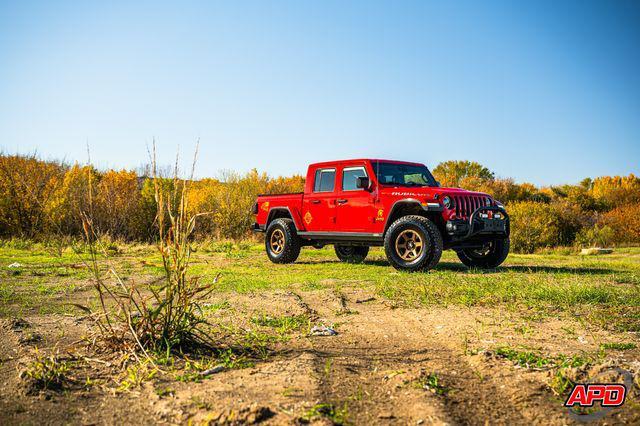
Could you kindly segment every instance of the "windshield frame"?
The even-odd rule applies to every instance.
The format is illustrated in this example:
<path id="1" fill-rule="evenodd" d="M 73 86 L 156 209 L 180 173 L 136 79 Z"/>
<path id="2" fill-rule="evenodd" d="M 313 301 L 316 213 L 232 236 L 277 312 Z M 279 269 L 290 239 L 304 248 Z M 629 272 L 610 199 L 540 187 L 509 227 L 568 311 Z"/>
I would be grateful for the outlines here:
<path id="1" fill-rule="evenodd" d="M 378 160 L 372 160 L 371 165 L 378 184 L 385 187 L 407 187 L 411 188 L 428 187 L 439 187 L 438 183 L 426 165 L 417 163 L 406 163 Z M 422 174 L 426 175 L 428 183 L 425 184 L 408 182 L 402 183 L 393 182 L 391 183 L 382 183 L 379 174 L 379 165 L 392 166 L 398 166 L 413 167 L 421 169 Z"/>

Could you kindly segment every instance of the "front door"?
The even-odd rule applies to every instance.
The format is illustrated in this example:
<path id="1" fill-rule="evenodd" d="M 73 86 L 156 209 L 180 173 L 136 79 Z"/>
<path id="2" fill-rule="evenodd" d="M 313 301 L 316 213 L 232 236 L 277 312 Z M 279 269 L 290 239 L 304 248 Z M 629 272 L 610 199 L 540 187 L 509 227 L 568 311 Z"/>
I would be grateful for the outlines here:
<path id="1" fill-rule="evenodd" d="M 336 197 L 337 213 L 337 230 L 344 232 L 373 232 L 373 227 L 375 222 L 374 209 L 374 198 L 371 192 L 367 189 L 358 188 L 356 184 L 358 177 L 367 177 L 371 178 L 368 174 L 364 165 L 354 165 L 343 167 L 339 184 L 339 191 Z"/>
<path id="2" fill-rule="evenodd" d="M 314 178 L 313 192 L 304 196 L 302 216 L 306 230 L 310 232 L 334 232 L 336 225 L 336 168 L 317 168 Z"/>

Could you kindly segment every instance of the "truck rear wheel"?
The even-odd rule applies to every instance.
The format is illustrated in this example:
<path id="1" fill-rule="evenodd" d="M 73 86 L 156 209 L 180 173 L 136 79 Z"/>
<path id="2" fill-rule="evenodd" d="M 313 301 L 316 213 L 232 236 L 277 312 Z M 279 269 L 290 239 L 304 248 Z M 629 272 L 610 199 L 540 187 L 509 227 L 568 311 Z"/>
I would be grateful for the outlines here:
<path id="1" fill-rule="evenodd" d="M 394 268 L 411 272 L 431 269 L 436 266 L 440 259 L 443 247 L 442 237 L 438 229 L 432 221 L 425 217 L 414 215 L 410 215 L 399 218 L 389 228 L 385 236 L 384 244 L 386 256 Z"/>
<path id="2" fill-rule="evenodd" d="M 335 245 L 334 247 L 336 255 L 342 262 L 351 263 L 362 263 L 366 257 L 369 251 L 369 247 L 365 246 L 355 246 Z"/>
<path id="3" fill-rule="evenodd" d="M 496 239 L 489 242 L 481 249 L 467 249 L 457 251 L 457 254 L 462 263 L 469 267 L 473 267 L 487 269 L 495 268 L 502 264 L 508 255 L 510 247 L 510 241 L 508 237 L 503 239 Z"/>
<path id="4" fill-rule="evenodd" d="M 300 252 L 301 246 L 300 240 L 297 234 L 295 226 L 292 220 L 288 218 L 279 218 L 272 221 L 268 226 L 265 237 L 265 245 L 267 254 L 270 260 L 274 263 L 293 263 L 298 257 Z"/>

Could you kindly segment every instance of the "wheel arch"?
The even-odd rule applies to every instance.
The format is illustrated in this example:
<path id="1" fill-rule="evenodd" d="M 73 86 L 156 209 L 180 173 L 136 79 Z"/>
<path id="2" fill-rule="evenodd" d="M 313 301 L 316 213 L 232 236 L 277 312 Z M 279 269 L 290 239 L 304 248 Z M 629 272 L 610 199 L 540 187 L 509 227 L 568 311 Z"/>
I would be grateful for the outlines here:
<path id="1" fill-rule="evenodd" d="M 271 222 L 276 219 L 283 218 L 287 218 L 292 220 L 297 232 L 298 231 L 298 227 L 293 215 L 289 207 L 283 206 L 281 207 L 274 207 L 270 209 L 267 218 L 265 225 L 265 229 L 267 229 Z"/>
<path id="2" fill-rule="evenodd" d="M 423 216 L 431 220 L 438 228 L 441 234 L 444 235 L 445 225 L 441 213 L 443 208 L 432 208 L 423 206 L 417 199 L 411 198 L 406 198 L 395 202 L 392 206 L 390 213 L 387 217 L 385 224 L 383 235 L 385 235 L 391 225 L 398 219 L 404 216 L 413 215 Z"/>

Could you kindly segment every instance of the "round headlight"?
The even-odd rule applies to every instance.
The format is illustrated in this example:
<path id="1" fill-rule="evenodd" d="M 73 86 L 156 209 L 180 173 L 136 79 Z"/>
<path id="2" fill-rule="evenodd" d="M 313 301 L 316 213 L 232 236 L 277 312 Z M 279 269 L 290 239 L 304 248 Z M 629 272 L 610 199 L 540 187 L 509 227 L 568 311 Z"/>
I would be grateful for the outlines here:
<path id="1" fill-rule="evenodd" d="M 443 204 L 445 208 L 450 209 L 454 206 L 453 200 L 448 196 L 445 196 L 442 200 Z"/>
<path id="2" fill-rule="evenodd" d="M 487 197 L 485 200 L 485 204 L 487 207 L 491 206 L 492 202 L 491 203 L 491 198 Z"/>

